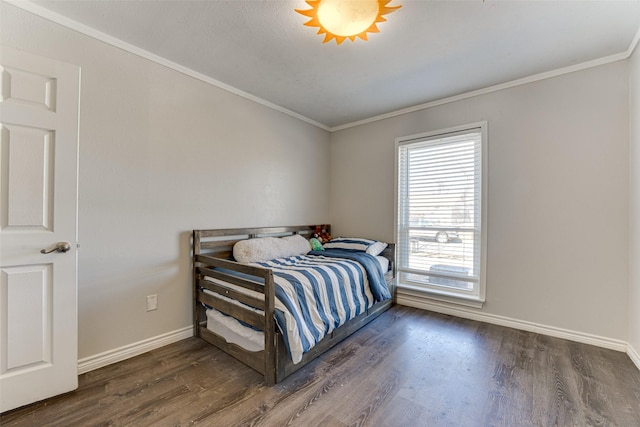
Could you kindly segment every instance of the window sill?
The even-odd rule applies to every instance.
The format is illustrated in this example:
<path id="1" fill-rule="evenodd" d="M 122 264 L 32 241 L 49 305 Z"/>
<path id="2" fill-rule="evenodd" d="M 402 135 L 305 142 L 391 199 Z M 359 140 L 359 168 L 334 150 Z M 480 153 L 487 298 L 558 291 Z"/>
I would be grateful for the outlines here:
<path id="1" fill-rule="evenodd" d="M 457 294 L 441 291 L 428 290 L 420 287 L 398 283 L 397 286 L 398 292 L 408 297 L 412 297 L 421 299 L 425 299 L 454 304 L 475 308 L 482 308 L 485 301 L 475 297 L 464 297 Z"/>

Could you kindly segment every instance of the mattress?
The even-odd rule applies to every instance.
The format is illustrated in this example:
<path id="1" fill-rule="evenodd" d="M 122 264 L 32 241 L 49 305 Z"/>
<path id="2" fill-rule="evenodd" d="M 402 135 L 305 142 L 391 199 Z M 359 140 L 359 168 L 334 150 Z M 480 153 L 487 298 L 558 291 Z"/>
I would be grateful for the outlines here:
<path id="1" fill-rule="evenodd" d="M 207 321 L 207 329 L 216 334 L 222 337 L 229 343 L 235 344 L 251 352 L 256 352 L 264 350 L 264 332 L 242 325 L 239 321 L 232 317 L 226 315 L 213 308 L 206 309 Z"/>

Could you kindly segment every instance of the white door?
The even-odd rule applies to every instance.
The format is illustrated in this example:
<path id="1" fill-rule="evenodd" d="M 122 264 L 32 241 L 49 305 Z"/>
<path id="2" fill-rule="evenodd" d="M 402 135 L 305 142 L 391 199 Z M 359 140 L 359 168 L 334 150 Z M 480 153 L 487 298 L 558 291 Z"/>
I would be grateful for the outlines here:
<path id="1" fill-rule="evenodd" d="M 77 385 L 77 210 L 79 68 L 74 66 L 0 46 L 0 59 L 2 78 L 2 96 L 0 104 L 1 139 L 0 170 L 0 412 L 5 411 L 75 389 Z M 58 250 L 45 254 L 40 251 L 53 249 L 62 242 Z"/>

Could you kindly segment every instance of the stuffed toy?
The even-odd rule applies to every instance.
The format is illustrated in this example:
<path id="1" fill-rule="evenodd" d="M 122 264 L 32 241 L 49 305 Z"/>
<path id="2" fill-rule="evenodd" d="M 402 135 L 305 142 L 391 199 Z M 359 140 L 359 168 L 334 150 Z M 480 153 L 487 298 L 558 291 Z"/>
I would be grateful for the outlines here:
<path id="1" fill-rule="evenodd" d="M 324 250 L 324 249 L 321 242 L 320 242 L 318 238 L 317 238 L 314 237 L 309 240 L 311 247 L 312 250 L 316 251 L 320 251 Z"/>
<path id="2" fill-rule="evenodd" d="M 330 234 L 328 232 L 328 226 L 323 224 L 324 225 L 316 225 L 314 231 L 314 237 L 320 241 L 320 243 L 325 243 L 331 240 L 332 238 Z"/>

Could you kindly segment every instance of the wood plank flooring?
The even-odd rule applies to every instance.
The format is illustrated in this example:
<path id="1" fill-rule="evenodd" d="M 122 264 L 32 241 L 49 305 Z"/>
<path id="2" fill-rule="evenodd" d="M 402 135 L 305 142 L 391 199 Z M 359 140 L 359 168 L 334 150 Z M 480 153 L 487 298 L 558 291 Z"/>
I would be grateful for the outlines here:
<path id="1" fill-rule="evenodd" d="M 2 414 L 0 420 L 2 426 L 229 426 L 624 426 L 640 426 L 640 373 L 626 354 L 540 335 L 405 307 L 396 306 L 311 364 L 274 387 L 266 387 L 260 375 L 199 339 L 192 338 L 80 376 L 80 388 L 74 392 Z"/>

